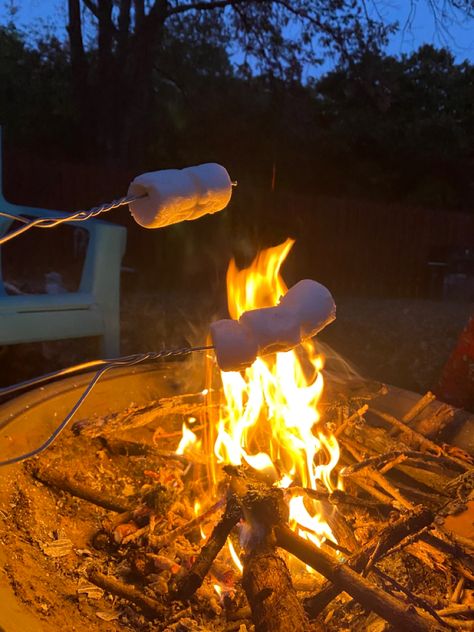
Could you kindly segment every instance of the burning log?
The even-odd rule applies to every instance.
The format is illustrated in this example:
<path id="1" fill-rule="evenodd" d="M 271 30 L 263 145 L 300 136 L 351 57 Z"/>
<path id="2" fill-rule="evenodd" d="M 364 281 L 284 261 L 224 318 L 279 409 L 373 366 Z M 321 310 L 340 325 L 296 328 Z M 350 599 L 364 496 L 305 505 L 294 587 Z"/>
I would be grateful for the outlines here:
<path id="1" fill-rule="evenodd" d="M 305 632 L 309 630 L 309 623 L 293 586 L 289 570 L 283 559 L 276 553 L 274 545 L 269 544 L 261 546 L 249 553 L 245 560 L 242 581 L 251 609 L 256 632 L 291 632 L 297 631 Z"/>
<path id="2" fill-rule="evenodd" d="M 292 632 L 296 629 L 305 632 L 309 630 L 309 623 L 301 603 L 298 598 L 286 563 L 276 552 L 275 540 L 273 532 L 274 526 L 288 521 L 288 510 L 281 491 L 261 483 L 251 483 L 234 476 L 231 485 L 241 504 L 248 531 L 246 539 L 242 584 L 246 593 L 251 609 L 256 632 Z"/>

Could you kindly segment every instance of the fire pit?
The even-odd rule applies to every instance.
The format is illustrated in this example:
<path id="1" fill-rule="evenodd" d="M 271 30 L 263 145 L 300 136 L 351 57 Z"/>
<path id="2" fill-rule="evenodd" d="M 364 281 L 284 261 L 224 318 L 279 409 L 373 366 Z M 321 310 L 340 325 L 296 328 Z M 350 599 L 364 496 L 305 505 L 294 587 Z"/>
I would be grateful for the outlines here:
<path id="1" fill-rule="evenodd" d="M 426 395 L 421 397 L 328 372 L 323 385 L 322 357 L 311 341 L 296 350 L 259 360 L 243 373 L 218 373 L 210 355 L 205 368 L 199 359 L 111 374 L 95 388 L 72 427 L 50 450 L 23 465 L 7 468 L 0 488 L 1 588 L 5 604 L 0 611 L 0 624 L 6 631 L 51 629 L 206 630 L 284 632 L 288 630 L 383 630 L 386 624 L 412 631 L 471 628 L 474 571 L 472 521 L 474 461 L 466 451 L 438 439 L 459 421 L 460 413 Z M 2 444 L 15 453 L 25 452 L 42 441 L 69 410 L 91 376 L 67 379 L 3 404 Z M 264 258 L 264 269 L 237 275 L 244 284 L 259 278 L 265 292 L 235 292 L 229 310 L 235 319 L 243 310 L 274 304 L 283 288 L 278 272 L 283 260 L 278 250 L 276 263 Z"/>

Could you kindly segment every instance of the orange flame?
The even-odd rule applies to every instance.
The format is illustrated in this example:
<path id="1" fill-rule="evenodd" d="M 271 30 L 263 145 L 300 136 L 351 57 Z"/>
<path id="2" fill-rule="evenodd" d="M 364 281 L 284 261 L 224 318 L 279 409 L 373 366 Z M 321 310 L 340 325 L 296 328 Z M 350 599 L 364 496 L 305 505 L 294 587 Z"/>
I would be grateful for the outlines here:
<path id="1" fill-rule="evenodd" d="M 245 372 L 221 372 L 223 396 L 216 425 L 210 424 L 204 445 L 214 452 L 210 457 L 210 477 L 215 486 L 217 480 L 215 463 L 239 465 L 244 462 L 271 477 L 277 487 L 286 488 L 293 484 L 317 490 L 324 489 L 331 491 L 337 486 L 331 475 L 339 458 L 339 447 L 335 437 L 327 434 L 320 425 L 320 415 L 317 408 L 323 389 L 323 358 L 317 353 L 313 341 L 302 343 L 299 349 L 258 358 Z M 237 319 L 247 310 L 275 306 L 288 290 L 280 274 L 281 267 L 295 241 L 287 239 L 283 244 L 262 251 L 248 268 L 239 271 L 233 259 L 230 263 L 227 274 L 228 309 L 231 317 Z M 320 503 L 295 492 L 290 501 L 290 525 L 302 536 L 319 545 L 328 537 L 334 540 L 330 527 L 323 518 Z"/>

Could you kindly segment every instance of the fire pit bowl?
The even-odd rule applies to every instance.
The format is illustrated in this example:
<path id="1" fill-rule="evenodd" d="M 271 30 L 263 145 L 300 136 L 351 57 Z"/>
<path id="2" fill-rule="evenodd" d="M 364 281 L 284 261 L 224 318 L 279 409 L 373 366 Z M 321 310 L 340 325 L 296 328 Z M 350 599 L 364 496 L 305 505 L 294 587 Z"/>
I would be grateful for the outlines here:
<path id="1" fill-rule="evenodd" d="M 73 406 L 89 383 L 95 372 L 91 372 L 79 376 L 66 378 L 43 387 L 37 388 L 8 401 L 0 406 L 0 434 L 2 446 L 0 458 L 5 459 L 31 450 L 44 441 Z M 98 383 L 84 403 L 77 415 L 78 419 L 94 416 L 102 416 L 117 412 L 133 404 L 140 405 L 183 392 L 193 386 L 188 371 L 179 371 L 180 363 L 171 363 L 158 366 L 142 366 L 131 369 L 118 369 L 108 374 Z M 40 632 L 52 629 L 46 614 L 41 615 L 7 574 L 11 558 L 15 558 L 15 550 L 10 550 L 8 542 L 0 548 L 0 566 L 4 571 L 0 576 L 0 592 L 2 605 L 0 609 L 0 631 L 5 632 Z M 11 522 L 11 515 L 19 510 L 11 505 L 12 494 L 23 469 L 23 464 L 5 467 L 0 473 L 0 519 L 8 526 Z M 31 581 L 40 585 L 42 581 L 41 575 L 44 570 L 33 566 L 31 570 Z M 101 629 L 115 629 L 114 625 L 102 623 Z M 77 604 L 71 604 L 68 609 L 77 611 Z M 65 629 L 73 629 L 68 626 L 66 612 Z M 179 375 L 187 376 L 180 380 Z"/>
<path id="2" fill-rule="evenodd" d="M 0 632 L 48 631 L 62 628 L 77 631 L 96 629 L 110 631 L 118 629 L 116 621 L 107 619 L 100 607 L 84 609 L 72 583 L 57 584 L 57 599 L 51 599 L 51 576 L 67 559 L 84 559 L 84 564 L 89 563 L 91 545 L 83 533 L 75 542 L 73 531 L 66 534 L 72 541 L 69 556 L 53 555 L 45 542 L 54 538 L 59 542 L 65 536 L 61 533 L 51 533 L 51 517 L 41 527 L 41 506 L 35 506 L 36 491 L 43 486 L 37 481 L 30 482 L 32 493 L 30 500 L 25 499 L 26 469 L 22 464 L 4 468 L 0 473 L 0 568 L 4 571 L 0 575 Z M 143 406 L 163 398 L 199 391 L 203 387 L 200 376 L 190 369 L 186 361 L 166 364 L 141 366 L 133 369 L 115 370 L 104 377 L 93 390 L 77 414 L 77 420 L 112 415 L 132 406 Z M 8 401 L 0 406 L 0 433 L 1 441 L 0 458 L 5 459 L 28 451 L 41 443 L 73 406 L 91 379 L 93 372 L 76 377 L 67 378 L 31 391 Z M 420 398 L 417 394 L 390 387 L 384 395 L 377 396 L 373 401 L 378 409 L 400 418 Z M 458 411 L 456 424 L 451 424 L 451 443 L 471 452 L 474 451 L 474 416 Z M 38 530 L 21 529 L 21 525 L 32 520 L 33 515 L 38 523 Z M 429 405 L 433 413 L 441 404 L 435 401 Z M 74 472 L 75 462 L 66 464 L 70 472 Z M 97 453 L 96 467 L 101 468 L 101 456 Z M 50 584 L 49 592 L 43 592 L 43 583 Z M 70 516 L 72 525 L 76 517 Z M 78 509 L 79 519 L 81 511 L 79 503 Z"/>

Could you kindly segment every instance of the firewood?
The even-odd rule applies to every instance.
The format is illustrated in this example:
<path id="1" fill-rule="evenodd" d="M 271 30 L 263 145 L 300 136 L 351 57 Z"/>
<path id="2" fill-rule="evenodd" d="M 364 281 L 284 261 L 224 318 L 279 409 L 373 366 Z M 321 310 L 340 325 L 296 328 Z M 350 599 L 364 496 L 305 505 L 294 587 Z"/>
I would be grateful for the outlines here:
<path id="1" fill-rule="evenodd" d="M 173 599 L 182 600 L 186 600 L 190 598 L 202 584 L 216 557 L 225 544 L 226 540 L 233 528 L 242 517 L 240 506 L 232 494 L 227 502 L 226 508 L 223 516 L 214 528 L 210 536 L 190 570 L 178 583 L 176 590 L 172 596 Z"/>
<path id="2" fill-rule="evenodd" d="M 465 582 L 465 578 L 461 577 L 458 581 L 452 594 L 449 600 L 453 603 L 458 603 L 461 598 L 463 593 Z"/>
<path id="3" fill-rule="evenodd" d="M 283 559 L 278 555 L 273 547 L 269 546 L 260 549 L 246 556 L 242 580 L 242 584 L 247 596 L 251 609 L 256 632 L 304 632 L 310 631 L 309 624 L 301 604 L 294 589 L 289 571 Z"/>
<path id="4" fill-rule="evenodd" d="M 332 492 L 322 491 L 294 486 L 287 489 L 290 494 L 302 492 L 315 499 L 323 503 L 328 503 L 335 506 L 348 506 L 365 508 L 366 509 L 379 511 L 384 510 L 389 510 L 392 508 L 391 504 L 387 504 L 369 499 L 359 497 L 348 493 L 342 490 L 337 489 Z"/>
<path id="5" fill-rule="evenodd" d="M 386 587 L 395 589 L 400 595 L 407 598 L 415 606 L 425 610 L 443 626 L 444 622 L 436 611 L 428 601 L 408 590 L 393 578 L 389 576 L 378 568 L 374 567 L 374 572 L 378 578 L 382 580 Z"/>
<path id="6" fill-rule="evenodd" d="M 431 392 L 429 391 L 422 397 L 403 415 L 402 420 L 404 423 L 408 424 L 416 418 L 428 406 L 434 401 L 436 400 L 436 396 Z"/>
<path id="7" fill-rule="evenodd" d="M 427 438 L 392 415 L 373 408 L 370 408 L 372 412 L 382 419 L 398 429 L 405 435 L 405 440 L 409 445 L 415 449 L 419 448 L 433 453 L 434 454 L 442 455 L 450 460 L 457 467 L 467 471 L 473 468 L 471 464 L 459 458 L 451 456 L 446 448 L 439 445 Z"/>
<path id="8" fill-rule="evenodd" d="M 122 501 L 106 492 L 92 489 L 81 483 L 77 480 L 70 477 L 65 473 L 51 468 L 33 467 L 32 474 L 37 480 L 46 485 L 65 492 L 108 510 L 120 513 L 129 512 L 133 511 L 133 508 L 127 505 L 126 501 Z"/>
<path id="9" fill-rule="evenodd" d="M 389 550 L 401 541 L 424 528 L 433 521 L 433 513 L 426 508 L 418 507 L 412 512 L 402 517 L 390 524 L 381 532 L 364 545 L 363 549 L 357 552 L 346 561 L 347 565 L 359 573 L 370 564 L 371 566 L 384 556 Z M 305 604 L 306 611 L 314 618 L 341 592 L 339 588 L 328 581 L 317 594 L 306 599 Z"/>
<path id="10" fill-rule="evenodd" d="M 443 404 L 435 411 L 429 415 L 415 420 L 411 425 L 412 428 L 429 439 L 434 439 L 449 427 L 456 419 L 457 415 L 454 408 L 447 404 Z"/>
<path id="11" fill-rule="evenodd" d="M 215 513 L 221 509 L 224 505 L 225 501 L 222 499 L 215 503 L 204 512 L 198 516 L 197 516 L 188 522 L 164 534 L 157 536 L 149 535 L 149 544 L 157 549 L 161 548 L 174 541 L 178 537 L 187 533 L 188 533 L 198 526 L 202 524 Z"/>
<path id="12" fill-rule="evenodd" d="M 413 607 L 407 608 L 402 602 L 390 595 L 367 580 L 348 567 L 335 561 L 328 555 L 284 526 L 277 526 L 275 530 L 277 545 L 289 552 L 337 585 L 341 591 L 347 592 L 365 608 L 375 612 L 391 624 L 401 629 L 410 630 L 410 632 L 435 632 L 443 629 L 439 624 L 426 616 L 421 614 Z"/>
<path id="13" fill-rule="evenodd" d="M 334 432 L 334 436 L 338 437 L 343 434 L 347 427 L 350 427 L 350 425 L 368 411 L 369 405 L 365 404 L 342 422 Z"/>
<path id="14" fill-rule="evenodd" d="M 309 632 L 310 626 L 302 605 L 298 598 L 285 562 L 276 552 L 273 530 L 275 524 L 286 523 L 288 519 L 288 510 L 282 490 L 243 477 L 233 476 L 231 485 L 241 506 L 249 531 L 246 535 L 244 563 L 242 582 L 251 610 L 256 632 L 293 632 L 297 630 Z"/>
<path id="15" fill-rule="evenodd" d="M 87 573 L 89 581 L 106 591 L 114 595 L 125 599 L 138 606 L 146 616 L 153 619 L 157 618 L 162 619 L 166 616 L 167 612 L 164 606 L 159 602 L 141 593 L 136 587 L 124 583 L 111 576 L 106 576 L 92 566 Z"/>
<path id="16" fill-rule="evenodd" d="M 358 461 L 366 460 L 361 458 L 361 450 L 370 451 L 371 457 L 378 457 L 387 453 L 411 452 L 410 458 L 413 462 L 407 460 L 396 465 L 396 469 L 413 479 L 417 483 L 432 489 L 441 494 L 445 494 L 445 488 L 450 479 L 451 470 L 446 467 L 450 461 L 441 456 L 438 461 L 436 455 L 430 455 L 423 459 L 424 454 L 412 449 L 400 441 L 388 437 L 385 429 L 375 428 L 366 424 L 362 427 L 353 430 L 350 438 L 344 438 L 341 442 L 343 447 L 354 448 L 359 452 Z"/>

